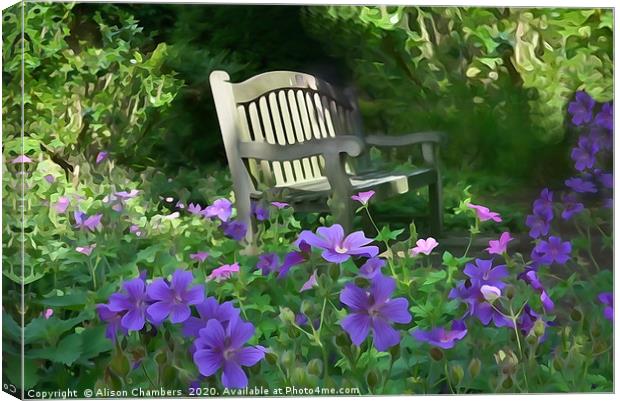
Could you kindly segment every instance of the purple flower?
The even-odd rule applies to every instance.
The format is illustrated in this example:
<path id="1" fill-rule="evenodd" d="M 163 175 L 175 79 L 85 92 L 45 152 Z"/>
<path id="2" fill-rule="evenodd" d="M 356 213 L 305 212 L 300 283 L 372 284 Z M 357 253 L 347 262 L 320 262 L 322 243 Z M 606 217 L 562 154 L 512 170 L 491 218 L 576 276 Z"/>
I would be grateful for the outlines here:
<path id="1" fill-rule="evenodd" d="M 385 260 L 378 257 L 374 257 L 369 259 L 360 267 L 359 272 L 360 276 L 370 280 L 377 276 L 382 274 L 381 269 L 385 266 L 386 262 Z"/>
<path id="2" fill-rule="evenodd" d="M 531 287 L 540 292 L 544 290 L 544 288 L 537 275 L 536 269 L 527 268 L 526 270 L 518 275 L 518 279 L 522 280 L 529 284 Z"/>
<path id="3" fill-rule="evenodd" d="M 134 198 L 140 193 L 140 191 L 136 189 L 132 189 L 131 191 L 125 191 L 115 192 L 114 195 L 124 201 Z"/>
<path id="4" fill-rule="evenodd" d="M 595 124 L 608 130 L 611 131 L 613 130 L 613 108 L 610 102 L 603 104 L 600 112 L 596 115 L 595 120 Z"/>
<path id="5" fill-rule="evenodd" d="M 613 174 L 611 173 L 602 173 L 598 175 L 598 178 L 601 183 L 604 187 L 608 189 L 612 189 L 613 187 Z"/>
<path id="6" fill-rule="evenodd" d="M 300 292 L 303 292 L 309 290 L 318 285 L 317 271 L 315 269 L 312 274 L 309 278 L 303 285 L 300 290 Z"/>
<path id="7" fill-rule="evenodd" d="M 594 99 L 584 91 L 578 91 L 575 95 L 575 100 L 569 104 L 568 108 L 568 112 L 572 115 L 572 123 L 578 126 L 591 121 L 592 119 L 592 113 L 595 103 Z"/>
<path id="8" fill-rule="evenodd" d="M 220 322 L 225 328 L 229 321 L 239 316 L 240 311 L 234 307 L 232 302 L 228 301 L 221 304 L 218 303 L 216 297 L 208 297 L 201 303 L 195 305 L 197 311 L 200 317 L 190 316 L 183 324 L 183 328 L 182 332 L 184 336 L 199 337 L 199 331 L 206 327 L 208 321 L 214 319 Z"/>
<path id="9" fill-rule="evenodd" d="M 120 323 L 121 327 L 129 331 L 139 331 L 144 327 L 146 320 L 146 312 L 148 305 L 148 300 L 144 282 L 141 278 L 137 278 L 124 282 L 122 286 L 123 292 L 115 293 L 110 296 L 107 306 L 108 311 L 122 313 L 122 317 Z"/>
<path id="10" fill-rule="evenodd" d="M 540 299 L 544 309 L 546 313 L 550 313 L 553 312 L 554 308 L 554 304 L 553 302 L 546 291 L 547 290 L 543 290 L 540 294 Z"/>
<path id="11" fill-rule="evenodd" d="M 538 215 L 547 217 L 548 220 L 551 220 L 553 217 L 553 192 L 546 188 L 541 191 L 540 197 L 534 201 L 533 208 L 533 212 Z"/>
<path id="12" fill-rule="evenodd" d="M 534 213 L 536 214 L 526 216 L 526 225 L 530 228 L 529 235 L 532 238 L 536 238 L 547 235 L 549 231 L 551 219 L 546 216 Z"/>
<path id="13" fill-rule="evenodd" d="M 265 254 L 259 255 L 259 259 L 257 263 L 256 268 L 261 270 L 262 274 L 266 276 L 273 272 L 274 272 L 278 269 L 280 262 L 278 255 L 274 253 L 269 253 Z"/>
<path id="14" fill-rule="evenodd" d="M 97 214 L 89 216 L 78 210 L 74 210 L 74 217 L 76 221 L 76 227 L 82 229 L 86 229 L 90 231 L 94 231 L 101 227 L 101 222 L 102 214 Z"/>
<path id="15" fill-rule="evenodd" d="M 488 302 L 492 304 L 493 302 L 501 297 L 501 290 L 495 286 L 483 285 L 480 287 L 480 291 L 484 299 Z"/>
<path id="16" fill-rule="evenodd" d="M 299 313 L 295 315 L 295 322 L 298 326 L 302 326 L 308 323 L 308 318 L 303 314 L 301 313 Z"/>
<path id="17" fill-rule="evenodd" d="M 490 209 L 484 206 L 472 204 L 473 203 L 468 203 L 467 206 L 475 211 L 477 218 L 482 222 L 492 220 L 496 222 L 500 222 L 502 221 L 501 217 L 498 213 L 490 211 Z"/>
<path id="18" fill-rule="evenodd" d="M 582 171 L 586 169 L 591 169 L 594 165 L 596 161 L 596 154 L 599 149 L 588 137 L 583 136 L 579 138 L 578 147 L 573 148 L 571 153 L 571 157 L 575 162 L 575 167 L 578 171 Z"/>
<path id="19" fill-rule="evenodd" d="M 206 207 L 203 212 L 204 216 L 210 218 L 214 217 L 218 217 L 222 222 L 227 222 L 230 217 L 232 213 L 232 203 L 227 199 L 221 198 L 214 201 L 212 205 Z"/>
<path id="20" fill-rule="evenodd" d="M 289 206 L 289 204 L 285 202 L 270 202 L 272 203 L 270 204 L 279 209 L 282 209 Z"/>
<path id="21" fill-rule="evenodd" d="M 569 220 L 575 215 L 579 213 L 584 210 L 584 206 L 581 202 L 577 202 L 577 195 L 573 193 L 569 193 L 562 196 L 562 201 L 564 206 L 564 210 L 563 210 L 561 215 L 564 220 Z"/>
<path id="22" fill-rule="evenodd" d="M 559 264 L 564 264 L 569 260 L 572 249 L 570 241 L 562 242 L 561 238 L 553 236 L 550 236 L 548 241 L 540 241 L 534 249 L 537 258 L 536 262 L 544 264 L 551 264 L 555 262 Z"/>
<path id="23" fill-rule="evenodd" d="M 412 248 L 410 252 L 412 256 L 416 256 L 420 254 L 430 255 L 433 249 L 437 247 L 440 244 L 432 237 L 425 239 L 420 239 L 416 241 L 416 247 Z"/>
<path id="24" fill-rule="evenodd" d="M 64 213 L 68 207 L 70 203 L 70 199 L 68 197 L 62 196 L 61 196 L 55 204 L 55 209 L 57 213 Z"/>
<path id="25" fill-rule="evenodd" d="M 456 320 L 452 322 L 451 330 L 446 330 L 444 327 L 434 328 L 429 331 L 425 331 L 420 329 L 415 329 L 411 334 L 416 340 L 430 344 L 430 345 L 445 349 L 449 349 L 453 348 L 456 342 L 464 338 L 467 333 L 467 328 L 463 320 Z"/>
<path id="26" fill-rule="evenodd" d="M 322 256 L 326 261 L 334 263 L 341 263 L 346 261 L 352 256 L 359 256 L 374 257 L 380 252 L 377 246 L 365 246 L 374 240 L 365 237 L 363 231 L 357 231 L 352 233 L 345 237 L 344 231 L 341 225 L 335 224 L 330 227 L 319 227 L 316 234 L 309 231 L 304 231 L 300 234 L 299 239 L 304 241 L 313 247 L 323 249 Z"/>
<path id="27" fill-rule="evenodd" d="M 197 215 L 202 215 L 203 213 L 203 211 L 200 204 L 189 203 L 187 210 L 190 214 Z"/>
<path id="28" fill-rule="evenodd" d="M 155 279 L 147 288 L 147 294 L 155 302 L 147 308 L 147 313 L 157 321 L 162 321 L 169 316 L 172 323 L 181 323 L 187 320 L 191 314 L 190 305 L 194 305 L 200 303 L 204 300 L 204 287 L 201 285 L 190 287 L 193 279 L 192 273 L 178 269 L 173 273 L 170 285 L 162 278 Z"/>
<path id="29" fill-rule="evenodd" d="M 599 127 L 591 127 L 589 135 L 591 141 L 598 149 L 605 150 L 609 150 L 613 148 L 613 142 L 612 131 L 603 129 Z"/>
<path id="30" fill-rule="evenodd" d="M 118 332 L 121 332 L 126 335 L 128 331 L 123 327 L 121 323 L 124 314 L 117 312 L 113 311 L 105 304 L 100 304 L 96 306 L 96 311 L 98 315 L 100 320 L 107 323 L 105 335 L 109 340 L 115 341 Z"/>
<path id="31" fill-rule="evenodd" d="M 278 280 L 284 278 L 292 267 L 303 263 L 309 259 L 311 250 L 311 246 L 302 240 L 298 240 L 297 243 L 300 250 L 296 251 L 289 252 L 285 257 L 283 262 L 279 269 Z"/>
<path id="32" fill-rule="evenodd" d="M 134 224 L 129 227 L 129 232 L 136 235 L 138 237 L 142 236 L 143 233 L 138 225 L 137 225 Z"/>
<path id="33" fill-rule="evenodd" d="M 99 164 L 105 160 L 108 156 L 108 152 L 104 151 L 101 151 L 97 154 L 96 159 L 96 164 Z"/>
<path id="34" fill-rule="evenodd" d="M 20 155 L 11 161 L 11 164 L 23 164 L 30 163 L 33 161 L 28 156 L 24 155 Z"/>
<path id="35" fill-rule="evenodd" d="M 494 267 L 492 265 L 492 260 L 475 259 L 475 264 L 467 263 L 464 269 L 464 273 L 470 278 L 471 283 L 475 286 L 481 287 L 482 285 L 486 285 L 496 287 L 499 289 L 503 289 L 506 285 L 502 280 L 509 275 L 509 274 L 505 265 L 498 265 Z"/>
<path id="36" fill-rule="evenodd" d="M 391 327 L 391 323 L 408 323 L 412 320 L 408 308 L 408 301 L 404 298 L 389 299 L 397 286 L 394 278 L 378 275 L 372 280 L 370 291 L 361 288 L 352 283 L 346 284 L 340 295 L 340 301 L 350 307 L 351 311 L 341 322 L 341 326 L 349 335 L 353 344 L 359 346 L 366 338 L 371 330 L 373 335 L 373 344 L 378 351 L 385 351 L 400 342 L 400 335 L 398 331 Z"/>
<path id="37" fill-rule="evenodd" d="M 573 177 L 565 181 L 565 185 L 570 188 L 574 191 L 580 193 L 590 192 L 591 193 L 596 193 L 597 189 L 592 182 L 578 177 Z"/>
<path id="38" fill-rule="evenodd" d="M 372 191 L 360 192 L 356 195 L 351 196 L 351 199 L 359 202 L 363 205 L 367 205 L 367 204 L 370 199 L 375 193 L 375 191 L 370 190 Z"/>
<path id="39" fill-rule="evenodd" d="M 509 232 L 503 232 L 500 236 L 499 240 L 489 240 L 489 247 L 486 249 L 489 254 L 494 254 L 501 255 L 506 252 L 507 248 L 509 242 L 515 238 L 511 237 Z"/>
<path id="40" fill-rule="evenodd" d="M 251 205 L 251 211 L 254 215 L 258 221 L 264 221 L 268 220 L 270 215 L 269 213 L 269 209 L 266 208 L 255 202 L 254 201 Z"/>
<path id="41" fill-rule="evenodd" d="M 199 252 L 191 254 L 190 255 L 190 259 L 196 261 L 201 262 L 201 263 L 205 261 L 209 255 L 209 253 L 203 251 L 199 251 Z"/>
<path id="42" fill-rule="evenodd" d="M 522 312 L 519 316 L 517 320 L 517 327 L 522 333 L 525 336 L 529 335 L 533 329 L 537 321 L 543 321 L 545 329 L 553 324 L 543 320 L 542 317 L 531 308 L 530 305 L 525 305 Z M 539 343 L 543 342 L 546 338 L 547 335 L 546 332 L 539 339 Z"/>
<path id="43" fill-rule="evenodd" d="M 229 322 L 226 330 L 219 321 L 212 319 L 208 321 L 206 327 L 200 330 L 199 337 L 195 342 L 196 351 L 193 355 L 193 360 L 202 376 L 211 376 L 221 369 L 222 373 L 221 378 L 222 385 L 227 388 L 245 388 L 248 384 L 248 379 L 241 366 L 253 366 L 264 358 L 265 352 L 264 347 L 254 346 L 243 347 L 245 343 L 254 335 L 254 325 L 244 322 L 238 317 Z"/>
<path id="44" fill-rule="evenodd" d="M 247 230 L 247 226 L 243 223 L 239 221 L 234 220 L 229 222 L 222 222 L 220 226 L 226 236 L 237 241 L 241 240 L 245 237 Z"/>
<path id="45" fill-rule="evenodd" d="M 604 312 L 604 316 L 607 320 L 612 321 L 613 321 L 614 310 L 613 307 L 613 293 L 611 292 L 603 292 L 598 295 L 598 298 L 601 303 L 606 306 L 605 307 Z"/>
<path id="46" fill-rule="evenodd" d="M 492 320 L 496 327 L 513 327 L 512 322 L 496 310 L 485 298 L 481 290 L 483 284 L 469 280 L 458 282 L 456 287 L 451 290 L 449 294 L 449 299 L 459 299 L 468 306 L 468 310 L 467 315 L 476 317 L 482 324 L 488 325 Z"/>
<path id="47" fill-rule="evenodd" d="M 76 251 L 85 255 L 90 256 L 92 252 L 97 245 L 95 244 L 91 244 L 93 245 L 83 246 L 84 247 L 80 246 L 76 247 Z"/>
<path id="48" fill-rule="evenodd" d="M 218 282 L 227 279 L 231 277 L 233 273 L 239 273 L 239 266 L 237 262 L 233 264 L 229 264 L 223 265 L 213 270 L 209 276 L 208 275 L 208 280 L 214 280 Z"/>
<path id="49" fill-rule="evenodd" d="M 52 174 L 48 174 L 44 176 L 44 179 L 50 184 L 52 184 L 55 180 L 54 176 Z"/>

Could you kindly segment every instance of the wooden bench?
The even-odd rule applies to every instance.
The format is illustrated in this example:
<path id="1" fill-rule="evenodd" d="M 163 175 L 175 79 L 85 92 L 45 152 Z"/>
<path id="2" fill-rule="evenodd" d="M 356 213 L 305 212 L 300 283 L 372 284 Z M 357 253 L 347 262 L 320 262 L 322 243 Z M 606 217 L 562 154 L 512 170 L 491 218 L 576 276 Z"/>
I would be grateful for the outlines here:
<path id="1" fill-rule="evenodd" d="M 442 190 L 438 159 L 438 144 L 444 137 L 443 133 L 433 132 L 414 133 L 400 136 L 364 135 L 356 97 L 349 91 L 341 91 L 314 76 L 298 72 L 276 71 L 261 74 L 239 83 L 231 83 L 229 75 L 223 71 L 213 71 L 209 77 L 232 179 L 238 219 L 248 225 L 247 239 L 252 240 L 251 201 L 261 199 L 289 202 L 298 211 L 320 211 L 331 210 L 336 220 L 347 230 L 351 230 L 356 206 L 350 198 L 359 191 L 376 190 L 375 200 L 405 193 L 413 189 L 428 186 L 431 230 L 437 236 L 442 230 Z M 389 149 L 420 144 L 423 164 L 419 167 L 404 171 L 381 169 L 370 161 L 369 148 Z"/>

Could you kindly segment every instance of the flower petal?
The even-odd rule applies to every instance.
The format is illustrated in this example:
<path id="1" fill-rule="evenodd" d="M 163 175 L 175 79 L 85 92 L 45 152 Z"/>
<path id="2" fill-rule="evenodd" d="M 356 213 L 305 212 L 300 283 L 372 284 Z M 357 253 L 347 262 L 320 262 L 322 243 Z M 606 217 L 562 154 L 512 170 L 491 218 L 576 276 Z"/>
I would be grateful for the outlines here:
<path id="1" fill-rule="evenodd" d="M 409 323 L 412 318 L 410 313 L 408 309 L 409 305 L 407 299 L 403 298 L 395 298 L 382 305 L 380 309 L 381 315 L 386 319 L 398 323 Z"/>
<path id="2" fill-rule="evenodd" d="M 375 347 L 378 351 L 386 351 L 392 346 L 397 345 L 400 341 L 400 335 L 398 331 L 394 329 L 385 321 L 381 319 L 373 319 L 372 323 L 373 335 L 373 343 Z"/>
<path id="3" fill-rule="evenodd" d="M 223 373 L 221 378 L 223 386 L 227 388 L 243 388 L 247 387 L 248 381 L 247 377 L 241 366 L 236 363 L 232 361 L 225 361 L 224 364 Z"/>
<path id="4" fill-rule="evenodd" d="M 252 366 L 259 362 L 265 355 L 264 351 L 256 347 L 245 347 L 240 349 L 236 355 L 236 362 L 243 366 Z"/>
<path id="5" fill-rule="evenodd" d="M 354 309 L 359 310 L 365 310 L 369 308 L 369 303 L 368 294 L 362 289 L 358 287 L 352 283 L 347 283 L 343 289 L 340 294 L 340 301 L 344 304 Z"/>
<path id="6" fill-rule="evenodd" d="M 347 316 L 341 321 L 341 327 L 348 333 L 353 344 L 358 346 L 365 340 L 368 335 L 369 330 L 371 321 L 369 316 L 365 314 L 359 313 L 352 313 Z"/>
<path id="7" fill-rule="evenodd" d="M 194 362 L 198 368 L 200 374 L 207 377 L 213 375 L 221 367 L 223 363 L 223 359 L 222 354 L 212 349 L 203 349 L 195 352 L 193 358 Z"/>

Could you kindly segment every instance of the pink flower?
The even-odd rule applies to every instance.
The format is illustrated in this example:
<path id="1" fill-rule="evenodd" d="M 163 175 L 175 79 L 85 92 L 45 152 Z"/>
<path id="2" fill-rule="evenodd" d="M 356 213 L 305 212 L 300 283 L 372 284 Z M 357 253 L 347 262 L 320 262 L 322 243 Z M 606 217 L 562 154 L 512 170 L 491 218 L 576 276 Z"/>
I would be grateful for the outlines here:
<path id="1" fill-rule="evenodd" d="M 359 202 L 363 205 L 366 205 L 370 199 L 375 193 L 376 192 L 372 190 L 370 191 L 364 192 L 360 192 L 356 195 L 351 196 L 351 200 L 352 199 Z"/>
<path id="2" fill-rule="evenodd" d="M 207 258 L 210 255 L 206 252 L 200 251 L 199 252 L 192 254 L 190 254 L 190 259 L 193 260 L 201 262 L 204 262 Z"/>
<path id="3" fill-rule="evenodd" d="M 499 240 L 489 240 L 489 247 L 485 249 L 487 250 L 489 254 L 493 254 L 502 255 L 507 249 L 508 242 L 515 239 L 511 237 L 509 232 L 503 232 L 500 236 Z"/>
<path id="4" fill-rule="evenodd" d="M 143 232 L 141 231 L 139 226 L 134 224 L 135 225 L 131 225 L 129 229 L 130 233 L 134 234 L 139 237 L 142 236 Z"/>
<path id="5" fill-rule="evenodd" d="M 502 221 L 501 217 L 498 213 L 490 211 L 491 210 L 486 207 L 469 203 L 468 202 L 467 206 L 475 211 L 478 219 L 482 222 L 489 220 L 492 220 L 496 222 L 500 222 Z"/>
<path id="6" fill-rule="evenodd" d="M 108 156 L 108 152 L 102 151 L 101 151 L 97 154 L 96 159 L 96 164 L 99 164 L 105 160 Z"/>
<path id="7" fill-rule="evenodd" d="M 70 203 L 70 199 L 66 197 L 62 196 L 58 199 L 58 200 L 55 205 L 55 210 L 59 213 L 64 213 L 69 205 Z"/>
<path id="8" fill-rule="evenodd" d="M 275 201 L 277 202 L 271 202 L 271 206 L 272 205 L 279 209 L 282 209 L 289 206 L 289 204 L 285 202 L 279 202 Z"/>
<path id="9" fill-rule="evenodd" d="M 432 237 L 425 239 L 420 239 L 416 241 L 416 246 L 410 250 L 412 256 L 417 256 L 415 255 L 421 254 L 430 255 L 433 249 L 437 247 L 440 244 Z"/>
<path id="10" fill-rule="evenodd" d="M 317 276 L 316 271 L 315 269 L 313 273 L 310 277 L 303 285 L 300 290 L 300 292 L 306 291 L 317 285 Z"/>
<path id="11" fill-rule="evenodd" d="M 232 203 L 227 199 L 222 198 L 214 201 L 212 205 L 208 206 L 201 212 L 204 216 L 208 218 L 217 217 L 223 222 L 227 222 L 232 213 Z"/>
<path id="12" fill-rule="evenodd" d="M 42 315 L 46 320 L 50 318 L 53 314 L 54 313 L 53 309 L 49 308 L 45 310 Z"/>
<path id="13" fill-rule="evenodd" d="M 30 163 L 33 161 L 28 156 L 24 155 L 19 155 L 19 156 L 12 160 L 11 163 L 13 164 L 26 163 Z"/>
<path id="14" fill-rule="evenodd" d="M 48 183 L 52 184 L 55 180 L 54 176 L 50 174 L 46 175 L 45 174 L 44 178 Z"/>
<path id="15" fill-rule="evenodd" d="M 483 285 L 480 287 L 480 291 L 484 298 L 487 302 L 492 303 L 500 297 L 501 297 L 501 290 L 498 288 L 494 286 L 487 285 Z"/>
<path id="16" fill-rule="evenodd" d="M 94 245 L 90 245 L 82 247 L 80 246 L 76 247 L 76 251 L 85 255 L 90 256 L 92 252 L 96 246 L 96 244 L 92 244 Z"/>
<path id="17" fill-rule="evenodd" d="M 231 277 L 234 272 L 239 272 L 239 267 L 238 263 L 227 265 L 223 265 L 213 270 L 209 276 L 208 275 L 208 280 L 212 280 L 219 281 L 225 280 Z"/>

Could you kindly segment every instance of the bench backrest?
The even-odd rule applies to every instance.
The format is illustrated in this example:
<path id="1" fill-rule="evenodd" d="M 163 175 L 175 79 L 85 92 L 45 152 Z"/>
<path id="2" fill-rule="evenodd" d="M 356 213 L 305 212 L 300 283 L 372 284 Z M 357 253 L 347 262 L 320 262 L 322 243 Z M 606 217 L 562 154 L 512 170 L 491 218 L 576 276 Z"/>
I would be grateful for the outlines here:
<path id="1" fill-rule="evenodd" d="M 239 142 L 264 142 L 283 145 L 346 134 L 363 136 L 363 132 L 356 99 L 353 95 L 340 91 L 329 84 L 313 76 L 304 73 L 285 71 L 274 71 L 261 74 L 239 83 L 230 83 L 228 74 L 223 71 L 215 71 L 209 76 L 221 130 L 233 179 L 238 179 L 240 173 L 251 176 L 252 185 L 262 184 L 268 187 L 287 185 L 324 178 L 322 156 L 314 156 L 302 159 L 278 162 L 251 159 L 243 162 L 238 153 L 237 146 Z"/>

